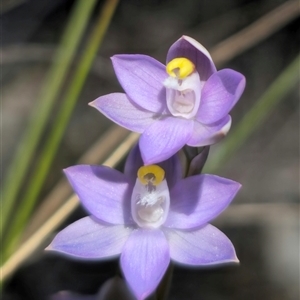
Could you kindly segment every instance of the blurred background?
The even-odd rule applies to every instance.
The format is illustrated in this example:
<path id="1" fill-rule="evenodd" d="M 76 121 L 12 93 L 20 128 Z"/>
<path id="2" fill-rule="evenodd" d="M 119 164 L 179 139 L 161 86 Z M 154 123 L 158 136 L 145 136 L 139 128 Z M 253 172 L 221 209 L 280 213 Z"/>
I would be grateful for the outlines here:
<path id="1" fill-rule="evenodd" d="M 299 69 L 287 82 L 298 83 L 289 85 L 276 81 L 299 54 L 299 2 L 279 0 L 184 0 L 125 0 L 119 1 L 99 49 L 85 78 L 81 80 L 83 87 L 78 94 L 77 101 L 49 168 L 25 225 L 19 226 L 23 229 L 19 241 L 7 257 L 12 265 L 2 289 L 2 300 L 42 300 L 61 290 L 70 290 L 82 294 L 94 294 L 104 282 L 118 272 L 118 260 L 102 263 L 90 263 L 78 262 L 53 254 L 45 254 L 43 250 L 57 231 L 72 222 L 86 215 L 85 211 L 74 204 L 71 209 L 63 208 L 72 193 L 63 178 L 62 169 L 79 162 L 108 164 L 113 150 L 122 145 L 122 155 L 111 164 L 121 169 L 129 146 L 135 141 L 126 130 L 118 128 L 94 109 L 88 106 L 89 102 L 101 95 L 122 90 L 116 79 L 110 60 L 111 55 L 122 53 L 136 53 L 149 55 L 164 63 L 169 46 L 184 34 L 195 38 L 210 51 L 218 68 L 232 68 L 244 74 L 247 80 L 247 86 L 243 96 L 231 113 L 233 120 L 232 129 L 227 138 L 241 140 L 228 149 L 225 141 L 211 147 L 206 171 L 241 182 L 243 187 L 230 208 L 213 222 L 232 240 L 241 263 L 237 266 L 227 266 L 211 269 L 190 269 L 175 265 L 169 299 L 214 300 L 299 300 Z M 6 181 L 17 150 L 24 139 L 25 130 L 39 114 L 33 114 L 41 104 L 41 90 L 49 78 L 49 71 L 57 56 L 57 49 L 65 49 L 62 40 L 63 33 L 78 1 L 70 0 L 2 0 L 1 22 L 2 30 L 1 53 L 1 127 L 1 183 Z M 29 164 L 22 182 L 19 187 L 2 240 L 5 245 L 19 208 L 36 169 L 40 164 L 40 156 L 57 121 L 71 84 L 77 84 L 74 80 L 82 57 L 87 51 L 86 47 L 106 1 L 98 0 L 91 9 L 84 29 L 65 76 L 55 84 L 61 85 Z M 265 101 L 266 92 L 274 82 L 277 89 L 269 98 L 268 103 L 255 110 L 262 113 L 261 118 L 249 118 L 245 130 L 238 133 L 234 131 L 259 101 Z M 15 257 L 10 261 L 9 257 L 17 250 L 25 254 L 22 247 L 49 219 L 54 225 L 33 241 L 30 250 L 23 258 Z M 17 166 L 12 173 L 16 176 L 19 170 Z M 65 212 L 62 218 L 56 216 L 61 211 Z M 2 252 L 2 265 L 7 259 Z M 75 19 L 74 28 L 79 24 Z"/>

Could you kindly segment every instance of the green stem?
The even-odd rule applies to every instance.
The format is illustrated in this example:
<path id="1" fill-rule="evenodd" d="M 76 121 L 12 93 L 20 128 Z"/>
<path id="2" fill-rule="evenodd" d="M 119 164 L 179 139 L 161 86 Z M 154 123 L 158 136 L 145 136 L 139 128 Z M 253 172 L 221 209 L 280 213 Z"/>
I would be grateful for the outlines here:
<path id="1" fill-rule="evenodd" d="M 70 85 L 63 98 L 65 99 L 60 109 L 53 128 L 46 142 L 39 158 L 36 170 L 30 180 L 29 184 L 16 215 L 9 234 L 10 240 L 6 243 L 8 247 L 6 253 L 10 254 L 14 247 L 17 243 L 23 228 L 25 225 L 33 209 L 50 167 L 66 128 L 77 100 L 93 62 L 113 15 L 119 0 L 107 0 L 104 7 L 101 11 L 97 22 L 91 34 L 86 47 L 83 52 L 82 57 L 76 69 Z"/>
<path id="2" fill-rule="evenodd" d="M 2 201 L 2 210 L 1 223 L 2 227 L 1 234 L 3 234 L 8 221 L 11 217 L 11 212 L 15 205 L 16 199 L 22 183 L 28 170 L 31 160 L 51 112 L 55 100 L 64 82 L 65 77 L 73 59 L 85 29 L 88 23 L 89 19 L 97 0 L 77 0 L 68 23 L 62 37 L 61 44 L 57 52 L 52 66 L 44 82 L 35 110 L 30 118 L 30 122 L 20 143 L 17 150 L 9 170 L 3 186 Z"/>
<path id="3" fill-rule="evenodd" d="M 211 159 L 207 163 L 204 169 L 204 173 L 214 173 L 230 159 L 233 155 L 242 145 L 256 129 L 257 129 L 270 113 L 273 108 L 282 100 L 285 98 L 288 93 L 296 84 L 299 79 L 299 68 L 300 56 L 298 56 L 277 78 L 249 111 L 225 139 L 223 143 L 216 151 Z"/>

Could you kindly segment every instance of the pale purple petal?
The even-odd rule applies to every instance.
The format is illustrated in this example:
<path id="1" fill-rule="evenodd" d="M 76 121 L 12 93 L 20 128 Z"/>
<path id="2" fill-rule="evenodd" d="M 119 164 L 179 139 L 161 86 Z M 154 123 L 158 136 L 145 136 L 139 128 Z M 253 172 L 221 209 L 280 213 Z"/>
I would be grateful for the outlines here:
<path id="1" fill-rule="evenodd" d="M 139 229 L 132 232 L 123 249 L 121 256 L 121 266 L 127 281 L 129 285 L 138 299 L 144 299 L 155 290 L 162 278 L 170 262 L 169 246 L 164 234 L 161 230 L 155 230 Z"/>
<path id="2" fill-rule="evenodd" d="M 235 263 L 239 262 L 235 252 L 234 247 L 229 239 L 220 230 L 209 224 L 205 226 L 192 231 L 168 230 L 164 231 L 169 242 L 171 259 L 179 263 L 195 266 L 209 265 L 213 265 L 227 263 Z"/>
<path id="3" fill-rule="evenodd" d="M 191 137 L 187 142 L 187 145 L 195 147 L 200 147 L 204 146 L 211 145 L 219 141 L 226 136 L 231 126 L 231 118 L 228 114 L 226 117 L 219 121 L 215 123 L 208 125 L 202 124 L 196 121 L 194 122 L 194 126 L 193 133 Z"/>
<path id="4" fill-rule="evenodd" d="M 179 157 L 176 153 L 170 158 L 158 164 L 160 166 L 165 170 L 165 176 L 169 189 L 179 180 L 183 177 L 182 168 Z M 133 147 L 133 148 L 128 155 L 125 165 L 124 169 L 124 173 L 126 177 L 130 180 L 131 184 L 134 185 L 136 181 L 138 169 L 144 165 L 139 148 L 138 144 Z"/>
<path id="5" fill-rule="evenodd" d="M 149 128 L 144 131 L 140 138 L 139 144 L 143 160 L 146 165 L 151 164 L 157 163 L 167 159 L 173 155 L 181 149 L 191 137 L 193 130 L 193 125 L 194 121 L 192 120 L 181 119 L 181 118 L 168 117 L 162 120 L 159 120 L 151 125 Z"/>
<path id="6" fill-rule="evenodd" d="M 129 184 L 124 175 L 118 171 L 105 166 L 78 165 L 65 169 L 64 171 L 69 181 L 84 207 L 94 216 L 103 221 L 113 224 L 122 224 L 130 223 L 130 209 L 131 191 Z"/>
<path id="7" fill-rule="evenodd" d="M 215 122 L 225 117 L 230 111 L 239 99 L 243 92 L 245 87 L 245 77 L 241 74 L 233 70 L 229 69 L 223 69 L 212 75 L 207 81 L 202 89 L 202 93 L 200 105 L 197 116 L 196 117 L 199 122 L 206 124 L 210 124 Z"/>
<path id="8" fill-rule="evenodd" d="M 154 113 L 148 111 L 140 107 L 134 103 L 123 93 L 112 93 L 98 98 L 89 104 L 89 105 L 94 107 L 98 110 L 108 118 L 119 125 L 128 129 L 132 131 L 141 133 L 154 122 Z"/>
<path id="9" fill-rule="evenodd" d="M 120 254 L 128 237 L 133 230 L 122 225 L 108 225 L 100 222 L 89 217 L 84 218 L 79 220 L 70 225 L 58 233 L 46 250 L 53 250 L 72 256 L 85 259 L 99 259 L 111 257 Z"/>
<path id="10" fill-rule="evenodd" d="M 171 202 L 168 217 L 164 225 L 171 228 L 188 229 L 201 226 L 219 215 L 228 206 L 235 196 L 241 186 L 239 183 L 228 179 L 213 175 L 208 175 L 197 175 L 189 177 L 179 181 L 170 192 Z"/>
<path id="11" fill-rule="evenodd" d="M 112 59 L 113 66 L 118 79 L 124 90 L 130 99 L 131 99 L 137 104 L 147 110 L 158 113 L 162 113 L 166 112 L 165 89 L 163 85 L 164 80 L 169 76 L 166 72 L 165 66 L 153 58 L 145 55 L 114 55 Z"/>
<path id="12" fill-rule="evenodd" d="M 186 57 L 195 64 L 198 73 L 199 73 L 202 84 L 204 84 L 208 79 L 216 70 L 215 66 L 209 53 L 202 45 L 195 40 L 187 36 L 183 36 L 173 44 L 170 48 L 167 55 L 167 63 L 173 59 L 179 57 Z"/>

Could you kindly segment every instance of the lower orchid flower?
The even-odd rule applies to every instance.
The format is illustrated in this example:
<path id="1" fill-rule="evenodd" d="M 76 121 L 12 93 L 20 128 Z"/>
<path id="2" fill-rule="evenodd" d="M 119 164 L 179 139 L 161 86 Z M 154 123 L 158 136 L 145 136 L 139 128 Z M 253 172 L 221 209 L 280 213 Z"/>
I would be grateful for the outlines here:
<path id="1" fill-rule="evenodd" d="M 67 168 L 65 172 L 73 188 L 83 205 L 92 215 L 79 220 L 58 233 L 47 249 L 57 251 L 75 257 L 83 259 L 106 259 L 121 254 L 120 261 L 124 276 L 130 288 L 138 299 L 144 299 L 156 289 L 166 271 L 171 260 L 183 264 L 191 266 L 206 266 L 234 262 L 238 262 L 234 247 L 229 239 L 220 231 L 208 223 L 227 207 L 236 194 L 241 185 L 231 180 L 212 175 L 198 175 L 182 178 L 181 166 L 177 154 L 158 165 L 144 166 L 139 149 L 135 147 L 130 153 L 126 162 L 124 174 L 116 170 L 103 166 L 80 165 Z"/>

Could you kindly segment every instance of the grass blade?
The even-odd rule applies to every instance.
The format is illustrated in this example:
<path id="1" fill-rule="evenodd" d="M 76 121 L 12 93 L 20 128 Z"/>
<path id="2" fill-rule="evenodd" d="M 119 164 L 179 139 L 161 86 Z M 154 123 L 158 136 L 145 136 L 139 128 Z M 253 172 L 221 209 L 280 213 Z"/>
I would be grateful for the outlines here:
<path id="1" fill-rule="evenodd" d="M 20 143 L 13 160 L 7 175 L 3 186 L 2 199 L 1 203 L 2 207 L 1 235 L 3 234 L 8 221 L 10 218 L 10 214 L 15 204 L 19 191 L 40 138 L 49 117 L 56 98 L 64 82 L 64 79 L 68 71 L 77 49 L 82 36 L 87 25 L 91 14 L 97 1 L 93 0 L 84 1 L 78 0 L 75 4 L 68 23 L 62 37 L 60 46 L 57 52 L 52 66 L 44 82 L 36 108 L 31 117 L 30 122 Z"/>
<path id="2" fill-rule="evenodd" d="M 81 60 L 80 60 L 65 96 L 63 98 L 65 99 L 60 109 L 52 130 L 44 146 L 41 154 L 39 158 L 35 172 L 31 178 L 27 189 L 10 228 L 6 241 L 4 243 L 5 247 L 4 254 L 4 260 L 13 252 L 15 247 L 17 244 L 23 229 L 33 209 L 50 167 L 69 120 L 85 81 L 102 40 L 114 13 L 114 12 L 119 0 L 107 0 L 100 14 L 84 50 Z"/>

